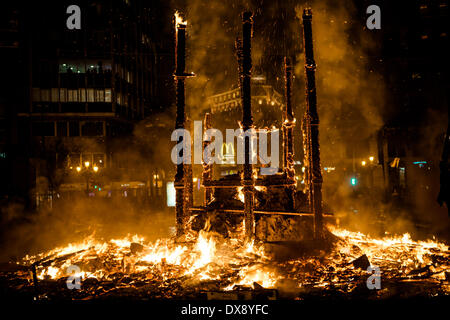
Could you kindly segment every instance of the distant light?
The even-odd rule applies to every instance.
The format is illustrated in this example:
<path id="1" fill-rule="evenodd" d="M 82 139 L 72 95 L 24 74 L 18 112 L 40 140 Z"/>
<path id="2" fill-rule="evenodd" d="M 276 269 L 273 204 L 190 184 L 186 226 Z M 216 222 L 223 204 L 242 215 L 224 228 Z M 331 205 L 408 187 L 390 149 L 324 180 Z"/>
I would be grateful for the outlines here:
<path id="1" fill-rule="evenodd" d="M 428 162 L 426 161 L 417 161 L 413 162 L 413 164 L 425 164 Z"/>
<path id="2" fill-rule="evenodd" d="M 366 165 L 366 161 L 362 161 L 361 163 L 363 167 L 364 166 Z"/>
<path id="3" fill-rule="evenodd" d="M 97 172 L 98 171 L 98 167 L 96 166 L 93 167 L 94 172 Z"/>
<path id="4" fill-rule="evenodd" d="M 89 167 L 90 166 L 90 162 L 88 161 L 87 161 L 84 163 L 85 167 Z"/>
<path id="5" fill-rule="evenodd" d="M 260 100 L 257 102 L 261 105 L 262 104 L 262 100 Z"/>
<path id="6" fill-rule="evenodd" d="M 94 185 L 94 188 L 97 189 L 97 185 Z"/>
<path id="7" fill-rule="evenodd" d="M 81 171 L 81 167 L 78 166 L 76 169 L 78 173 L 79 172 Z"/>
<path id="8" fill-rule="evenodd" d="M 253 75 L 252 80 L 257 81 L 264 81 L 267 79 L 263 76 L 259 75 L 255 76 L 254 77 Z"/>
<path id="9" fill-rule="evenodd" d="M 174 186 L 174 182 L 169 182 L 166 184 L 167 202 L 167 206 L 170 207 L 174 207 L 175 205 L 175 196 L 176 194 Z"/>
<path id="10" fill-rule="evenodd" d="M 351 185 L 355 186 L 357 183 L 357 179 L 355 178 L 351 178 L 351 182 L 350 180 L 351 184 Z"/>
<path id="11" fill-rule="evenodd" d="M 374 157 L 372 156 L 370 157 L 369 158 L 370 161 L 374 161 Z"/>
<path id="12" fill-rule="evenodd" d="M 101 191 L 102 190 L 99 186 L 98 190 Z"/>
<path id="13" fill-rule="evenodd" d="M 271 101 L 271 104 L 272 106 L 276 104 L 275 103 L 274 101 Z"/>
<path id="14" fill-rule="evenodd" d="M 197 182 L 198 180 L 198 178 L 194 177 L 193 180 L 193 182 Z"/>

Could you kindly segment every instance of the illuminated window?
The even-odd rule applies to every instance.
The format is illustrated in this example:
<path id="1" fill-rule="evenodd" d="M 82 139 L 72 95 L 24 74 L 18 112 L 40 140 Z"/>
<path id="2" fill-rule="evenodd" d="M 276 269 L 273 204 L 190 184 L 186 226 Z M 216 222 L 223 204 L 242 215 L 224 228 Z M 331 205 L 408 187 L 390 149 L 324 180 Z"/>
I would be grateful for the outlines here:
<path id="1" fill-rule="evenodd" d="M 54 102 L 59 102 L 59 92 L 58 88 L 52 88 L 51 91 L 51 101 Z"/>
<path id="2" fill-rule="evenodd" d="M 48 89 L 41 89 L 41 101 L 45 102 L 49 102 L 50 100 L 50 90 Z"/>
<path id="3" fill-rule="evenodd" d="M 66 92 L 68 92 L 68 102 L 78 102 L 78 90 L 76 89 L 70 89 Z"/>
<path id="4" fill-rule="evenodd" d="M 104 91 L 100 89 L 101 90 L 95 90 L 95 94 L 96 102 L 104 102 Z"/>
<path id="5" fill-rule="evenodd" d="M 86 102 L 86 89 L 84 88 L 80 88 L 79 91 L 78 95 L 79 97 L 79 102 Z"/>
<path id="6" fill-rule="evenodd" d="M 109 102 L 113 101 L 111 99 L 111 89 L 105 89 L 105 102 Z"/>
<path id="7" fill-rule="evenodd" d="M 85 69 L 84 62 L 78 61 L 74 62 L 63 62 L 59 64 L 59 73 L 85 73 Z"/>
<path id="8" fill-rule="evenodd" d="M 60 88 L 60 101 L 62 102 L 66 102 L 67 100 L 67 89 L 65 88 Z"/>
<path id="9" fill-rule="evenodd" d="M 87 101 L 90 102 L 95 102 L 94 95 L 94 89 L 87 89 Z"/>
<path id="10" fill-rule="evenodd" d="M 166 185 L 167 202 L 167 206 L 170 207 L 175 207 L 175 193 L 174 182 L 168 182 Z"/>

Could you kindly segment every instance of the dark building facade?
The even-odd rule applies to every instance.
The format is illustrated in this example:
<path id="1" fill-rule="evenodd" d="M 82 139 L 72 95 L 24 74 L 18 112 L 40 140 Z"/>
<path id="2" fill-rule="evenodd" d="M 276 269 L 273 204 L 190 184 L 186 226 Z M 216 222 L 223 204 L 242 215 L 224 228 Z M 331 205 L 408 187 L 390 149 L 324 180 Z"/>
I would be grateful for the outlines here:
<path id="1" fill-rule="evenodd" d="M 0 189 L 0 198 L 7 201 L 12 198 L 17 198 L 26 193 L 30 186 L 27 179 L 30 169 L 28 165 L 27 153 L 21 147 L 17 135 L 17 122 L 16 111 L 22 106 L 27 104 L 27 91 L 26 87 L 28 82 L 27 73 L 27 63 L 28 59 L 27 44 L 27 40 L 25 30 L 26 27 L 24 13 L 20 5 L 2 3 L 0 7 L 0 66 L 1 70 L 0 83 L 0 174 L 1 178 Z"/>
<path id="2" fill-rule="evenodd" d="M 15 12 L 21 16 L 16 20 L 24 25 L 20 32 L 23 49 L 22 62 L 14 52 L 15 59 L 2 62 L 21 72 L 10 71 L 22 82 L 17 88 L 23 88 L 22 93 L 9 98 L 14 104 L 6 108 L 11 114 L 1 116 L 8 121 L 13 118 L 15 127 L 8 129 L 22 154 L 25 170 L 15 170 L 13 181 L 20 181 L 22 185 L 19 193 L 28 198 L 31 206 L 40 206 L 44 203 L 50 203 L 54 197 L 76 192 L 94 195 L 100 191 L 110 196 L 113 189 L 125 196 L 147 192 L 148 183 L 146 173 L 138 169 L 138 152 L 131 138 L 134 127 L 137 123 L 164 108 L 167 100 L 160 92 L 170 91 L 164 79 L 169 77 L 166 59 L 171 59 L 159 49 L 166 50 L 165 35 L 170 34 L 170 30 L 161 30 L 170 25 L 170 11 L 162 3 L 138 1 L 79 1 L 75 3 L 64 1 L 53 3 L 18 4 Z M 70 29 L 66 23 L 73 13 L 66 9 L 74 3 L 80 8 L 80 29 Z M 2 43 L 2 51 L 18 52 L 20 48 L 8 48 Z M 11 78 L 1 76 L 3 81 L 9 82 Z M 17 153 L 13 159 L 21 159 Z M 161 23 L 164 16 L 167 21 Z"/>
<path id="3" fill-rule="evenodd" d="M 388 105 L 395 106 L 385 111 L 386 124 L 380 131 L 378 138 L 380 161 L 383 166 L 388 196 L 399 196 L 408 201 L 421 195 L 433 201 L 437 198 L 439 183 L 439 162 L 442 150 L 447 123 L 450 83 L 448 57 L 450 53 L 449 46 L 449 0 L 418 0 L 398 3 L 384 1 L 380 3 L 386 24 L 381 28 L 382 43 L 383 72 L 389 96 Z"/>

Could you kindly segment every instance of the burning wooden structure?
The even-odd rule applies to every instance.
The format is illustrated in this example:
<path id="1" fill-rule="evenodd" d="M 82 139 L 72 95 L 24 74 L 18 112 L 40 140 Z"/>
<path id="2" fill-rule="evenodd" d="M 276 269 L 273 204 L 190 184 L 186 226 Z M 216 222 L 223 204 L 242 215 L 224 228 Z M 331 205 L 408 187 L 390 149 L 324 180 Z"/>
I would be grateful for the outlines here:
<path id="1" fill-rule="evenodd" d="M 255 168 L 251 161 L 250 138 L 244 137 L 244 161 L 242 173 L 214 180 L 212 164 L 203 159 L 202 184 L 205 190 L 203 206 L 193 207 L 192 164 L 177 164 L 177 172 L 175 177 L 176 199 L 177 236 L 181 236 L 185 233 L 188 220 L 194 214 L 202 214 L 214 211 L 221 215 L 232 214 L 243 215 L 244 236 L 248 242 L 256 238 L 256 216 L 272 216 L 301 217 L 308 220 L 307 227 L 313 230 L 311 238 L 322 239 L 323 219 L 321 189 L 322 179 L 321 175 L 318 130 L 319 119 L 317 111 L 315 81 L 315 65 L 313 51 L 312 28 L 312 14 L 310 9 L 304 9 L 303 22 L 305 58 L 306 92 L 307 105 L 302 125 L 304 152 L 306 197 L 301 191 L 297 191 L 294 164 L 294 133 L 295 121 L 291 99 L 292 87 L 292 66 L 289 58 L 285 57 L 285 102 L 282 127 L 283 141 L 283 169 L 269 176 L 261 176 L 255 173 Z M 242 39 L 237 39 L 236 48 L 239 71 L 240 96 L 242 108 L 242 117 L 241 126 L 243 131 L 256 130 L 253 123 L 251 92 L 252 63 L 251 56 L 251 46 L 253 22 L 251 11 L 242 14 Z M 192 74 L 185 73 L 185 35 L 186 25 L 177 23 L 176 52 L 176 67 L 175 78 L 177 90 L 177 108 L 176 129 L 188 127 L 186 120 L 184 79 Z M 265 195 L 261 193 L 273 193 L 272 197 L 281 192 L 285 199 L 282 205 L 274 210 L 270 205 L 256 207 L 254 202 Z M 226 206 L 226 199 L 239 191 L 243 194 L 243 208 Z M 204 130 L 211 128 L 211 114 L 207 113 L 204 120 Z M 203 142 L 204 149 L 210 142 Z M 264 202 L 269 204 L 270 196 Z"/>
<path id="2" fill-rule="evenodd" d="M 162 299 L 166 298 L 189 299 L 293 299 L 317 301 L 318 297 L 348 300 L 348 298 L 387 299 L 411 297 L 449 297 L 450 263 L 448 245 L 435 240 L 415 241 L 407 234 L 397 237 L 374 238 L 358 233 L 331 227 L 329 231 L 335 238 L 333 247 L 327 252 L 320 250 L 320 254 L 281 261 L 270 256 L 261 243 L 238 241 L 202 230 L 194 243 L 180 243 L 174 239 L 159 239 L 155 242 L 149 242 L 137 235 L 107 241 L 88 236 L 81 242 L 70 244 L 0 265 L 0 281 L 3 285 L 0 295 L 4 300 L 11 297 L 32 301 L 110 300 L 116 302 L 120 299 Z M 245 143 L 246 156 L 243 174 L 217 180 L 213 179 L 213 166 L 203 159 L 204 207 L 194 207 L 192 202 L 192 166 L 186 162 L 177 165 L 176 184 L 177 218 L 178 236 L 186 232 L 189 216 L 195 213 L 208 213 L 216 204 L 227 204 L 223 195 L 243 188 L 244 206 L 238 209 L 216 205 L 220 214 L 244 215 L 245 236 L 249 241 L 255 237 L 257 216 L 288 216 L 313 218 L 314 235 L 317 240 L 323 236 L 321 184 L 317 110 L 315 88 L 315 66 L 312 47 L 311 10 L 305 10 L 303 15 L 305 50 L 305 61 L 307 106 L 302 125 L 305 153 L 307 187 L 304 202 L 308 210 L 299 210 L 293 161 L 295 120 L 291 100 L 292 68 L 289 59 L 285 59 L 285 103 L 283 127 L 283 169 L 272 176 L 255 176 L 250 161 L 249 141 Z M 243 18 L 244 32 L 242 41 L 237 41 L 243 114 L 242 128 L 253 128 L 251 98 L 251 43 L 252 13 L 244 13 Z M 185 109 L 184 80 L 193 75 L 185 72 L 185 36 L 186 24 L 177 19 L 177 68 L 175 74 L 177 93 L 176 129 L 189 128 L 188 113 Z M 376 262 L 383 275 L 383 289 L 370 287 L 366 269 L 372 262 Z M 275 210 L 266 202 L 262 203 L 260 193 L 279 195 L 275 190 L 283 190 L 287 196 L 281 209 Z M 211 115 L 205 114 L 204 130 L 211 128 Z M 77 279 L 82 282 L 81 288 L 70 287 Z M 203 149 L 211 142 L 203 141 Z M 71 272 L 75 266 L 80 271 Z"/>
<path id="3" fill-rule="evenodd" d="M 184 129 L 189 127 L 189 119 L 187 119 L 185 100 L 185 79 L 194 75 L 185 71 L 185 58 L 186 30 L 186 24 L 176 13 L 175 17 L 176 35 L 176 68 L 174 76 L 176 84 L 176 102 L 177 108 L 175 129 Z M 184 227 L 186 223 L 186 213 L 193 204 L 192 168 L 192 165 L 183 162 L 177 165 L 174 185 L 176 190 L 176 211 L 177 235 L 180 235 L 184 233 Z"/>

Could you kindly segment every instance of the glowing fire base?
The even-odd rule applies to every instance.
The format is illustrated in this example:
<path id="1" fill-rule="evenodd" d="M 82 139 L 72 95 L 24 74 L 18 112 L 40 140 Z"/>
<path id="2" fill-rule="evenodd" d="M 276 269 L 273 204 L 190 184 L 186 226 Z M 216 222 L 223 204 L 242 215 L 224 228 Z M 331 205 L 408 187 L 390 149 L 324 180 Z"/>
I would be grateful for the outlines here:
<path id="1" fill-rule="evenodd" d="M 198 298 L 208 299 L 232 298 L 233 293 L 237 298 L 246 299 L 254 298 L 258 295 L 267 299 L 284 298 L 307 299 L 314 296 L 385 298 L 404 296 L 427 296 L 446 295 L 450 294 L 449 277 L 450 268 L 448 246 L 435 241 L 414 241 L 406 234 L 400 237 L 374 239 L 362 234 L 338 229 L 331 229 L 333 240 L 329 249 L 295 258 L 277 259 L 266 251 L 262 245 L 254 244 L 244 245 L 241 239 L 226 239 L 216 233 L 200 232 L 196 241 L 188 244 L 177 244 L 171 239 L 162 239 L 150 244 L 138 236 L 106 241 L 91 239 L 34 256 L 28 256 L 19 262 L 9 265 L 0 275 L 0 279 L 5 286 L 4 294 L 39 299 L 96 299 L 128 297 L 135 299 L 162 298 Z M 381 270 L 382 286 L 380 290 L 368 290 L 366 282 L 369 275 L 363 266 L 356 264 L 354 260 L 363 255 Z M 67 268 L 73 264 L 81 269 L 81 290 L 68 290 L 66 286 Z M 37 279 L 33 280 L 33 265 Z"/>

